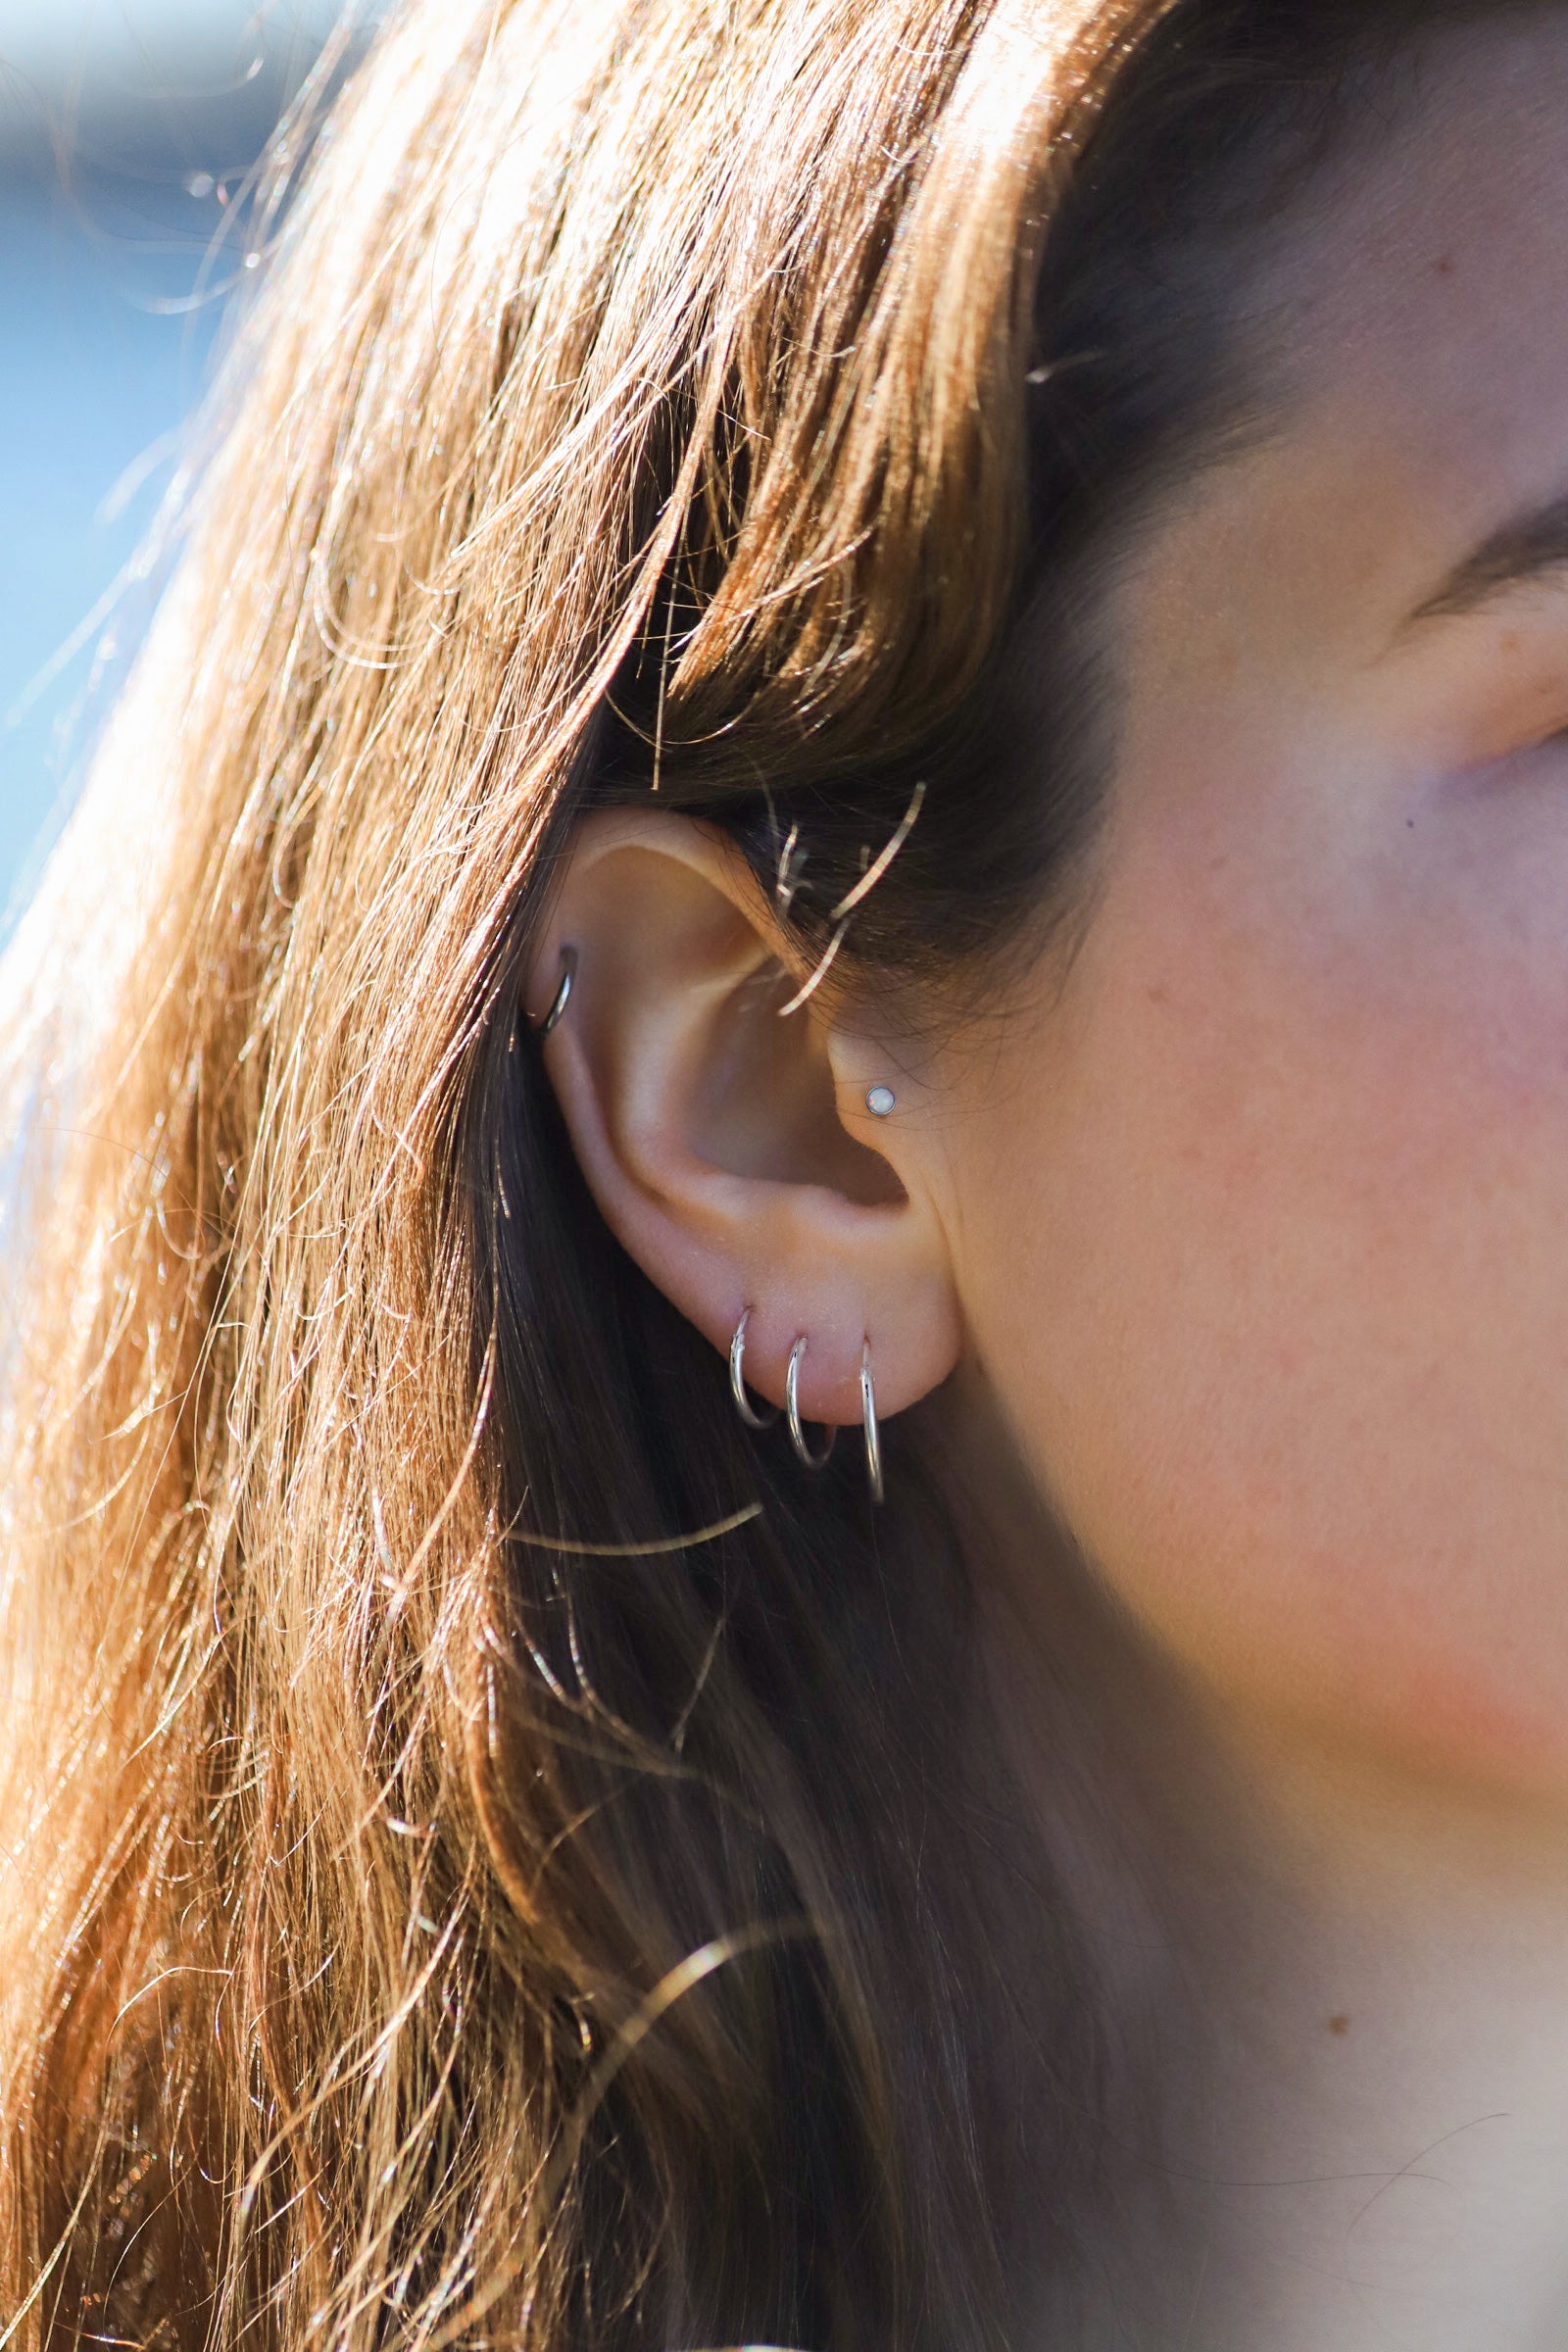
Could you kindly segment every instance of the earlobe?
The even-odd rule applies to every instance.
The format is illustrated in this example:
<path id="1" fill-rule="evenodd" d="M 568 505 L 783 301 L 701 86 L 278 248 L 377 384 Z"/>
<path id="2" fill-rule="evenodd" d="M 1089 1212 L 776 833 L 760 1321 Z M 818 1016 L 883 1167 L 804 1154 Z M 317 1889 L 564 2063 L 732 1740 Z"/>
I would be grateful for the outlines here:
<path id="1" fill-rule="evenodd" d="M 734 850 L 715 831 L 677 814 L 599 812 L 580 827 L 529 971 L 526 1006 L 586 1180 L 612 1231 L 649 1276 L 734 1364 L 737 1334 L 745 1365 L 741 1396 L 795 1409 L 796 1423 L 855 1424 L 865 1418 L 865 1365 L 874 1364 L 874 1408 L 901 1411 L 945 1378 L 958 1356 L 959 1323 L 945 1235 L 912 1140 L 871 1098 L 891 1093 L 870 1053 L 837 1031 L 823 991 L 781 1019 L 798 988 L 774 910 Z"/>

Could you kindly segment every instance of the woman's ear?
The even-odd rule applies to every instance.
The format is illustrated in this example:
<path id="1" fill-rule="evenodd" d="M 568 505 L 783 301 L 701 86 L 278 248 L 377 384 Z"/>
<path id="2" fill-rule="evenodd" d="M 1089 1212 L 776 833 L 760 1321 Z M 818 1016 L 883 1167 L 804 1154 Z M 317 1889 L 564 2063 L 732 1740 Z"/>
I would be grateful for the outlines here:
<path id="1" fill-rule="evenodd" d="M 589 816 L 577 833 L 529 974 L 526 1003 L 536 1024 L 545 1021 L 568 968 L 574 975 L 565 1007 L 543 1044 L 545 1061 L 589 1187 L 619 1243 L 692 1322 L 723 1352 L 744 1313 L 747 1386 L 780 1403 L 792 1348 L 803 1339 L 798 1400 L 806 1418 L 841 1425 L 859 1421 L 861 1353 L 869 1342 L 879 1411 L 900 1411 L 942 1382 L 957 1359 L 960 1327 L 945 1234 L 923 1167 L 922 1122 L 911 1116 L 910 1083 L 871 1042 L 843 1028 L 821 990 L 785 1011 L 801 989 L 771 905 L 741 858 L 716 831 L 679 814 L 613 810 Z M 874 1116 L 866 1097 L 881 1086 L 896 1098 L 891 1112 Z"/>

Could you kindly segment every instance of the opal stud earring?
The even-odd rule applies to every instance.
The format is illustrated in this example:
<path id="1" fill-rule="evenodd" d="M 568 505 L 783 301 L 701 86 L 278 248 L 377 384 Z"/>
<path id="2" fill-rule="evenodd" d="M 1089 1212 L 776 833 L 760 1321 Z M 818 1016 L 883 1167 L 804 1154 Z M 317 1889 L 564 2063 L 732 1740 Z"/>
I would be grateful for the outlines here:
<path id="1" fill-rule="evenodd" d="M 896 1097 L 893 1091 L 884 1084 L 871 1086 L 865 1097 L 866 1108 L 873 1117 L 884 1119 L 891 1116 L 896 1107 Z"/>

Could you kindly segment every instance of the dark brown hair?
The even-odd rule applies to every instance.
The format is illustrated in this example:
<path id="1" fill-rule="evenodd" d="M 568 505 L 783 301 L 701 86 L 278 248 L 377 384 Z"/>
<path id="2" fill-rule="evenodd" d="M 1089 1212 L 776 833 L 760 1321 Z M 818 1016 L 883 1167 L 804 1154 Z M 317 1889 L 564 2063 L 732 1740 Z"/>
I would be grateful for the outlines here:
<path id="1" fill-rule="evenodd" d="M 30 1139 L 32 1221 L 14 1260 L 4 1453 L 7 1892 L 0 1923 L 0 2307 L 19 2344 L 676 2347 L 763 2338 L 851 2352 L 1005 2341 L 1005 2134 L 986 2048 L 1006 2046 L 985 1952 L 1006 1803 L 972 1756 L 964 1568 L 928 1441 L 941 1401 L 888 1432 L 890 1504 L 873 1516 L 852 1460 L 808 1485 L 780 1445 L 740 1430 L 718 1361 L 612 1243 L 586 1197 L 520 1009 L 520 981 L 561 850 L 585 808 L 647 794 L 725 827 L 771 889 L 786 858 L 801 973 L 839 945 L 831 985 L 901 991 L 915 1020 L 1082 902 L 1115 742 L 1114 669 L 1095 587 L 1159 486 L 1270 422 L 1280 353 L 1241 324 L 1223 257 L 1250 247 L 1434 9 L 1298 0 L 415 0 L 330 117 L 216 404 L 224 418 L 172 588 L 77 820 L 6 964 L 11 1132 Z M 1043 2139 L 1068 2184 L 1091 2140 L 1097 2013 L 1046 1858 L 1013 1856 L 1046 1922 Z M 919 820 L 842 934 L 831 913 L 907 814 Z"/>

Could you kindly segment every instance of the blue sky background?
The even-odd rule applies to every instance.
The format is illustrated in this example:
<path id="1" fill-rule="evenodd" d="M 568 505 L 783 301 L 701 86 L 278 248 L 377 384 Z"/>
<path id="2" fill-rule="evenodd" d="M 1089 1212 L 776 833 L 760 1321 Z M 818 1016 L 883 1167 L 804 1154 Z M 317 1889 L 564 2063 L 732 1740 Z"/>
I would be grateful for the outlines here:
<path id="1" fill-rule="evenodd" d="M 66 652 L 133 553 L 168 479 L 172 441 L 201 383 L 211 343 L 213 313 L 185 317 L 156 307 L 179 287 L 189 293 L 200 241 L 166 199 L 138 240 L 122 227 L 99 228 L 48 185 L 25 183 L 0 189 L 0 905 L 14 906 L 68 797 L 98 713 L 85 704 L 101 628 L 90 628 L 73 657 Z M 145 477 L 114 513 L 110 501 L 140 473 Z M 122 616 L 122 632 L 142 617 L 132 600 Z"/>
<path id="2" fill-rule="evenodd" d="M 239 185 L 283 93 L 297 82 L 336 8 L 327 0 L 0 0 L 0 928 L 17 909 L 74 789 L 102 712 L 102 695 L 88 696 L 101 630 L 85 625 L 153 519 L 182 423 L 207 377 L 220 306 L 188 307 L 231 189 Z M 145 625 L 145 601 L 122 612 L 122 638 Z"/>

